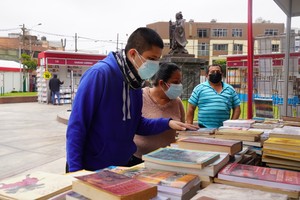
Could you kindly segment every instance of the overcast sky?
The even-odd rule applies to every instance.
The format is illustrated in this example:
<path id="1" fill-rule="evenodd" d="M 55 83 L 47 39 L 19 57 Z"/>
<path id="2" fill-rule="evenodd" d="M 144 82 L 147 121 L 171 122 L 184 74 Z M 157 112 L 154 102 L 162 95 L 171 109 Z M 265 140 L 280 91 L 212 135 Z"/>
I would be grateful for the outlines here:
<path id="1" fill-rule="evenodd" d="M 7 36 L 8 32 L 18 33 L 21 32 L 20 25 L 25 24 L 25 27 L 32 30 L 31 34 L 36 35 L 40 38 L 42 36 L 46 36 L 48 40 L 55 40 L 59 41 L 65 37 L 67 41 L 67 49 L 73 50 L 75 45 L 74 38 L 76 32 L 78 36 L 78 49 L 87 51 L 92 50 L 98 50 L 99 53 L 105 53 L 116 48 L 117 34 L 119 38 L 120 43 L 125 43 L 129 34 L 137 28 L 152 23 L 163 21 L 175 20 L 175 15 L 178 11 L 182 11 L 183 17 L 188 22 L 191 18 L 196 22 L 208 22 L 215 18 L 219 22 L 236 22 L 247 23 L 247 10 L 248 0 L 153 0 L 149 1 L 137 0 L 47 0 L 28 0 L 24 1 L 18 0 L 1 0 L 0 22 L 0 36 Z M 253 0 L 253 21 L 260 17 L 275 23 L 286 23 L 286 16 L 273 0 Z M 292 27 L 300 28 L 300 17 L 294 17 L 292 20 Z M 39 27 L 35 25 L 42 23 Z"/>

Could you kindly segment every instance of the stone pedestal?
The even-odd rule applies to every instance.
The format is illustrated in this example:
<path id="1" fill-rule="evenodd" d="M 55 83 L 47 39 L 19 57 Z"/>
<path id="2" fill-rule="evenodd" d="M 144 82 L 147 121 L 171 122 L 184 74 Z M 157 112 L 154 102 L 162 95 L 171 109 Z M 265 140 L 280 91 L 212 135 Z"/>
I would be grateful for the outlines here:
<path id="1" fill-rule="evenodd" d="M 201 66 L 203 67 L 205 64 L 205 60 L 197 58 L 195 58 L 193 54 L 174 54 L 172 55 L 166 55 L 162 57 L 161 62 L 171 62 L 176 64 L 181 68 L 182 72 L 182 76 L 183 92 L 181 96 L 182 100 L 187 100 L 190 96 L 195 86 L 197 86 L 200 82 L 200 76 Z"/>

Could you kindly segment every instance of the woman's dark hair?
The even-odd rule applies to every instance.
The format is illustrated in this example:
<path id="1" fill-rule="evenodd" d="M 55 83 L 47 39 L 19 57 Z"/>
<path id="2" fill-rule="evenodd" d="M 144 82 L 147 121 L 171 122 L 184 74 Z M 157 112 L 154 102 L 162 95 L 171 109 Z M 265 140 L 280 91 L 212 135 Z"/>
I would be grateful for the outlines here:
<path id="1" fill-rule="evenodd" d="M 156 46 L 162 49 L 164 48 L 164 44 L 163 41 L 157 32 L 152 29 L 146 27 L 142 27 L 137 29 L 129 36 L 125 49 L 125 53 L 127 53 L 130 49 L 134 48 L 135 49 L 141 54 L 146 51 L 151 49 L 154 46 Z"/>
<path id="2" fill-rule="evenodd" d="M 181 71 L 180 67 L 174 63 L 168 62 L 164 63 L 160 63 L 160 66 L 158 72 L 151 78 L 153 86 L 158 86 L 159 82 L 159 80 L 164 80 L 162 81 L 166 82 L 171 78 L 172 74 L 176 71 Z"/>

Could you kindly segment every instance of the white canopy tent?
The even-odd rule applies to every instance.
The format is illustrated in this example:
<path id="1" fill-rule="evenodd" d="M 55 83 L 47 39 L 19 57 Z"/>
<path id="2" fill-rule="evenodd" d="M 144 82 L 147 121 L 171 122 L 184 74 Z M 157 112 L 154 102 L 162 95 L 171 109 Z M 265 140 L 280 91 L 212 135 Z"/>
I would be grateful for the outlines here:
<path id="1" fill-rule="evenodd" d="M 288 84 L 289 72 L 289 68 L 290 62 L 289 64 L 290 50 L 290 43 L 291 23 L 291 18 L 293 17 L 300 16 L 300 0 L 274 0 L 274 1 L 282 10 L 286 15 L 287 16 L 286 31 L 286 50 L 285 54 L 284 73 L 284 88 L 287 88 L 284 91 L 283 96 L 284 94 L 283 101 L 283 111 L 282 116 L 287 116 L 288 98 Z"/>

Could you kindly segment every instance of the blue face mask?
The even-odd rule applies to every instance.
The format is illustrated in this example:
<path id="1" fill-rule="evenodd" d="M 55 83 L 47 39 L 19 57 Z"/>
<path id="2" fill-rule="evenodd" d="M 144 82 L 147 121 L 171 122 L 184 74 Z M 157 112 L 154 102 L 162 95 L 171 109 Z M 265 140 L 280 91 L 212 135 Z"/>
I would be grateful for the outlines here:
<path id="1" fill-rule="evenodd" d="M 165 90 L 165 93 L 169 99 L 175 99 L 181 95 L 183 90 L 183 85 L 181 84 L 170 84 L 169 88 L 166 92 Z"/>
<path id="2" fill-rule="evenodd" d="M 138 55 L 140 59 L 143 63 L 138 69 L 138 73 L 142 80 L 150 79 L 159 69 L 159 61 L 157 61 L 146 59 L 137 52 Z"/>

